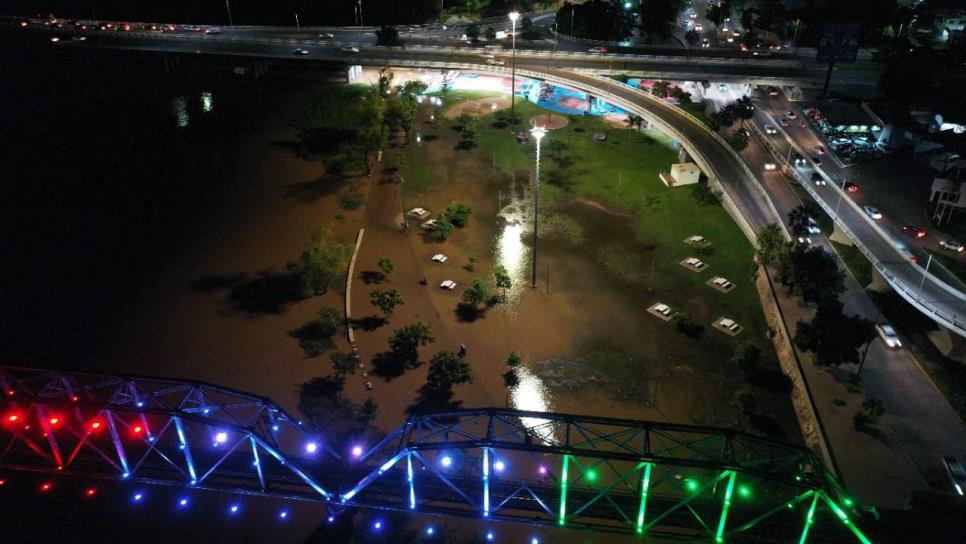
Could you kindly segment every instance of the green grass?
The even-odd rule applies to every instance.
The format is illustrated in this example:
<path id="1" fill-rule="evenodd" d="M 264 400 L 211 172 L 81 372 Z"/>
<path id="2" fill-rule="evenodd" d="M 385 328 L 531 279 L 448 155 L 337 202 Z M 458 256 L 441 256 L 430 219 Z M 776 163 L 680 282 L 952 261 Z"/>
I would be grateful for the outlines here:
<path id="1" fill-rule="evenodd" d="M 858 281 L 861 286 L 868 286 L 872 281 L 873 269 L 872 265 L 857 247 L 847 245 L 832 241 L 831 243 L 852 275 Z"/>
<path id="2" fill-rule="evenodd" d="M 708 126 L 710 126 L 709 118 L 707 116 L 703 104 L 693 102 L 683 106 L 681 108 L 688 113 L 692 115 Z"/>

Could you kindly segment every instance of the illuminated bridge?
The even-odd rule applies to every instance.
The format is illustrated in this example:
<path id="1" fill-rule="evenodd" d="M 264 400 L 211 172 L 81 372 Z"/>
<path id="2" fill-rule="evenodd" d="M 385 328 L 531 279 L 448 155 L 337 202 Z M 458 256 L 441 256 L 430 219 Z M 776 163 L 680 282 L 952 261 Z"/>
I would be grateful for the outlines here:
<path id="1" fill-rule="evenodd" d="M 414 416 L 376 444 L 329 442 L 324 430 L 310 429 L 267 398 L 195 381 L 0 367 L 0 470 L 115 479 L 322 502 L 332 517 L 348 507 L 376 508 L 428 514 L 481 517 L 497 520 L 706 542 L 870 542 L 855 523 L 860 511 L 842 487 L 810 451 L 734 431 L 660 423 L 488 408 Z"/>

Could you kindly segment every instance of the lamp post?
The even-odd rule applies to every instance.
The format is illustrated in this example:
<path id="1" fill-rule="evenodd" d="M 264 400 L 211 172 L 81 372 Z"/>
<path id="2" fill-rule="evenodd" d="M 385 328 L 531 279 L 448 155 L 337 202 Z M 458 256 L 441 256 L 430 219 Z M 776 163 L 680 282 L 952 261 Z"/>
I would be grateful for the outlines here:
<path id="1" fill-rule="evenodd" d="M 520 15 L 518 11 L 511 11 L 509 15 L 512 27 L 511 34 L 512 51 L 511 58 L 511 124 L 515 124 L 516 117 L 515 116 L 515 28 L 516 22 Z"/>
<path id="2" fill-rule="evenodd" d="M 533 247 L 532 273 L 531 284 L 532 289 L 537 287 L 537 262 L 539 207 L 539 186 L 540 149 L 541 141 L 547 131 L 543 127 L 535 126 L 530 131 L 536 142 L 536 157 L 534 183 L 534 208 L 533 231 L 533 237 L 532 241 Z"/>
<path id="3" fill-rule="evenodd" d="M 835 210 L 835 215 L 838 216 L 839 208 L 841 204 L 842 199 L 846 190 L 845 188 L 847 180 L 846 178 L 842 178 L 842 185 L 840 189 L 839 196 Z"/>
<path id="4" fill-rule="evenodd" d="M 233 28 L 233 22 L 230 7 L 230 2 L 229 0 L 225 0 L 226 4 L 227 12 L 229 20 L 229 26 Z"/>

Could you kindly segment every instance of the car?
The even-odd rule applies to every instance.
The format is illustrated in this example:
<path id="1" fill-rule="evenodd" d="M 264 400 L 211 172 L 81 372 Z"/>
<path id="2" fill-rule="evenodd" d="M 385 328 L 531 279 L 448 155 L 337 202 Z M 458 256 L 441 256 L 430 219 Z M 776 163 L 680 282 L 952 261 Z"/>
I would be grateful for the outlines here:
<path id="1" fill-rule="evenodd" d="M 60 42 L 60 38 L 56 36 L 50 38 L 50 41 L 54 43 Z"/>
<path id="2" fill-rule="evenodd" d="M 501 60 L 493 58 L 490 58 L 486 59 L 486 64 L 496 66 L 504 66 L 505 62 Z"/>
<path id="3" fill-rule="evenodd" d="M 593 53 L 598 53 L 602 54 L 607 52 L 608 51 L 606 47 L 593 47 L 588 50 L 588 52 Z"/>
<path id="4" fill-rule="evenodd" d="M 431 260 L 434 262 L 441 263 L 445 263 L 448 258 L 446 255 L 439 253 L 441 254 L 436 254 L 432 256 Z"/>
<path id="5" fill-rule="evenodd" d="M 217 34 L 221 34 L 223 33 L 223 29 L 219 27 L 211 27 L 206 30 L 206 34 L 211 35 Z"/>
<path id="6" fill-rule="evenodd" d="M 810 237 L 806 236 L 800 236 L 796 238 L 798 239 L 797 240 L 800 245 L 804 245 L 808 246 L 812 244 L 812 241 Z"/>
<path id="7" fill-rule="evenodd" d="M 767 171 L 771 171 L 776 169 L 777 167 L 775 163 L 769 162 L 764 164 L 764 169 Z"/>
<path id="8" fill-rule="evenodd" d="M 892 349 L 897 349 L 902 347 L 902 344 L 896 332 L 892 326 L 888 324 L 877 324 L 876 329 L 886 346 Z"/>
<path id="9" fill-rule="evenodd" d="M 823 186 L 827 185 L 826 181 L 821 175 L 814 171 L 811 176 L 811 180 L 815 186 Z"/>
<path id="10" fill-rule="evenodd" d="M 867 206 L 863 206 L 863 209 L 867 215 L 873 219 L 877 220 L 883 217 L 880 211 L 876 207 L 865 205 Z"/>
<path id="11" fill-rule="evenodd" d="M 74 36 L 70 39 L 73 41 L 86 41 L 87 37 L 85 36 Z"/>
<path id="12" fill-rule="evenodd" d="M 310 51 L 306 49 L 300 48 L 293 50 L 293 54 L 302 56 L 307 55 L 311 52 Z"/>
<path id="13" fill-rule="evenodd" d="M 813 235 L 821 234 L 821 231 L 817 223 L 814 218 L 808 217 L 806 221 L 806 231 L 810 234 L 815 234 Z"/>
<path id="14" fill-rule="evenodd" d="M 777 134 L 777 128 L 772 125 L 766 125 L 764 128 L 765 133 L 769 135 L 772 135 Z"/>
<path id="15" fill-rule="evenodd" d="M 724 92 L 728 92 L 728 88 L 727 84 L 723 83 L 719 83 L 718 86 L 718 91 L 724 93 Z"/>
<path id="16" fill-rule="evenodd" d="M 952 240 L 942 240 L 938 243 L 941 248 L 957 252 L 964 252 L 964 246 L 962 243 Z"/>
<path id="17" fill-rule="evenodd" d="M 328 32 L 324 32 L 326 33 L 321 33 L 320 32 L 319 37 L 325 39 L 331 39 L 335 38 L 335 34 Z"/>
<path id="18" fill-rule="evenodd" d="M 793 111 L 790 110 L 785 113 L 785 116 L 789 119 L 793 120 L 797 118 L 797 114 Z"/>
<path id="19" fill-rule="evenodd" d="M 786 128 L 790 127 L 790 123 L 789 123 L 788 119 L 783 117 L 779 122 L 780 126 L 784 128 Z"/>
<path id="20" fill-rule="evenodd" d="M 775 97 L 779 95 L 779 89 L 776 87 L 772 86 L 768 88 L 768 92 L 769 96 Z"/>
<path id="21" fill-rule="evenodd" d="M 435 219 L 430 219 L 420 225 L 420 228 L 429 231 L 435 230 L 437 226 L 437 220 Z"/>
<path id="22" fill-rule="evenodd" d="M 826 150 L 824 146 L 820 144 L 815 144 L 817 145 L 813 146 L 813 150 L 817 153 L 821 155 L 826 153 Z"/>
<path id="23" fill-rule="evenodd" d="M 923 229 L 919 227 L 911 225 L 905 225 L 901 227 L 902 232 L 910 236 L 917 238 L 923 238 L 927 236 L 927 232 Z"/>
<path id="24" fill-rule="evenodd" d="M 793 164 L 796 166 L 806 166 L 807 162 L 804 157 L 796 153 L 793 156 Z"/>
<path id="25" fill-rule="evenodd" d="M 961 496 L 966 495 L 966 469 L 960 461 L 955 456 L 943 456 L 943 462 L 944 470 L 949 481 L 956 493 Z"/>
<path id="26" fill-rule="evenodd" d="M 665 316 L 670 316 L 672 311 L 670 307 L 662 303 L 660 303 L 653 307 L 653 310 Z"/>
<path id="27" fill-rule="evenodd" d="M 357 47 L 347 46 L 346 47 L 342 47 L 340 50 L 344 52 L 357 53 L 361 52 L 360 51 Z"/>
<path id="28" fill-rule="evenodd" d="M 851 140 L 847 138 L 836 138 L 830 142 L 830 146 L 834 149 L 836 149 L 840 146 L 848 144 L 851 144 Z"/>
<path id="29" fill-rule="evenodd" d="M 858 185 L 850 182 L 844 184 L 845 189 L 849 192 L 854 193 L 858 192 L 860 189 Z"/>
<path id="30" fill-rule="evenodd" d="M 707 38 L 703 38 L 701 41 L 701 47 L 704 48 L 708 48 L 710 47 L 710 43 L 708 39 Z"/>
<path id="31" fill-rule="evenodd" d="M 440 284 L 440 288 L 448 290 L 453 290 L 457 287 L 457 283 L 455 281 L 451 280 L 445 280 Z"/>
<path id="32" fill-rule="evenodd" d="M 407 212 L 407 215 L 418 219 L 422 219 L 429 216 L 430 212 L 420 207 L 415 207 Z"/>
<path id="33" fill-rule="evenodd" d="M 820 157 L 816 156 L 811 156 L 810 158 L 815 165 L 818 166 L 822 166 L 823 162 Z"/>

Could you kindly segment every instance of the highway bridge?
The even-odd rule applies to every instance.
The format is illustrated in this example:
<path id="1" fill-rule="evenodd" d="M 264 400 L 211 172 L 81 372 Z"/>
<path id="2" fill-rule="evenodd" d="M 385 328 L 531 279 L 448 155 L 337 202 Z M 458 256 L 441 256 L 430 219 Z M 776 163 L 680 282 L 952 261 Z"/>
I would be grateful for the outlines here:
<path id="1" fill-rule="evenodd" d="M 522 76 L 562 85 L 603 99 L 644 118 L 675 137 L 713 183 L 722 190 L 727 208 L 750 239 L 766 224 L 784 224 L 772 201 L 741 159 L 722 138 L 679 108 L 599 74 L 627 73 L 674 80 L 736 81 L 777 85 L 799 85 L 824 79 L 824 69 L 803 65 L 798 59 L 739 59 L 711 56 L 684 58 L 678 56 L 597 54 L 524 49 L 520 43 L 515 60 L 516 72 Z M 22 32 L 25 38 L 48 43 L 50 47 L 97 48 L 150 51 L 176 54 L 279 59 L 309 63 L 322 61 L 347 65 L 400 66 L 510 73 L 511 54 L 507 50 L 436 46 L 380 47 L 362 43 L 341 41 L 337 36 L 325 39 L 278 38 L 279 29 L 252 27 L 210 35 L 200 32 L 111 32 L 87 30 L 22 27 L 7 20 L 7 32 Z M 833 218 L 837 226 L 865 253 L 883 280 L 920 311 L 960 337 L 966 337 L 966 295 L 910 261 L 910 255 L 850 202 L 836 214 L 831 201 L 837 199 L 834 186 L 829 196 L 805 183 L 807 189 Z M 836 83 L 867 83 L 869 72 L 859 71 L 837 74 Z M 482 54 L 493 54 L 503 65 L 495 65 Z M 309 50 L 307 55 L 294 55 L 295 48 Z M 358 31 L 349 31 L 348 37 L 358 37 Z M 50 43 L 53 36 L 64 38 Z"/>
<path id="2" fill-rule="evenodd" d="M 492 408 L 459 410 L 415 416 L 374 444 L 336 438 L 331 430 L 311 428 L 266 398 L 208 383 L 171 379 L 67 372 L 0 366 L 0 469 L 5 477 L 41 478 L 48 490 L 62 477 L 117 480 L 319 503 L 332 523 L 346 508 L 387 509 L 419 514 L 445 515 L 700 542 L 871 542 L 857 523 L 874 525 L 837 480 L 810 451 L 735 431 L 693 426 Z"/>

